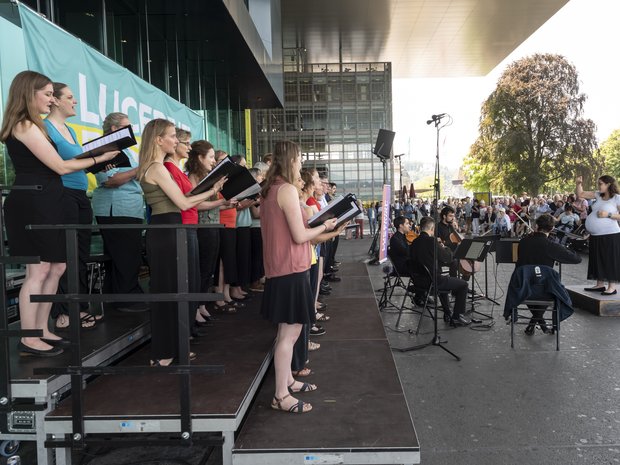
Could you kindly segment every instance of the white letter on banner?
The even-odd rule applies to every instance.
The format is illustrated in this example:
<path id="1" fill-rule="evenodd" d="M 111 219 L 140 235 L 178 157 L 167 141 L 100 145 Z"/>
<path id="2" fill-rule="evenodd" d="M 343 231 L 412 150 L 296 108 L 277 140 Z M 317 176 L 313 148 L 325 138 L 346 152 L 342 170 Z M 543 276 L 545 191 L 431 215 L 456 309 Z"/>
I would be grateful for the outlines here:
<path id="1" fill-rule="evenodd" d="M 101 83 L 99 85 L 99 114 L 102 120 L 104 120 L 107 115 L 106 109 L 107 91 L 107 87 L 105 84 Z"/>
<path id="2" fill-rule="evenodd" d="M 114 90 L 113 95 L 113 112 L 118 112 L 120 111 L 119 106 L 119 92 L 118 90 Z"/>
<path id="3" fill-rule="evenodd" d="M 152 108 L 145 104 L 141 103 L 140 102 L 138 111 L 139 117 L 139 121 L 141 129 L 141 132 L 143 132 L 146 125 L 150 120 L 150 115 L 152 111 Z"/>
<path id="4" fill-rule="evenodd" d="M 99 119 L 97 114 L 93 112 L 88 111 L 87 106 L 87 87 L 86 76 L 81 73 L 78 73 L 79 79 L 79 92 L 80 96 L 79 100 L 80 108 L 80 117 L 83 122 L 92 124 L 99 127 Z"/>
<path id="5" fill-rule="evenodd" d="M 133 108 L 137 110 L 137 104 L 135 99 L 131 97 L 127 97 L 122 101 L 121 106 L 121 112 L 126 114 L 131 121 L 132 117 L 129 113 L 129 108 Z"/>

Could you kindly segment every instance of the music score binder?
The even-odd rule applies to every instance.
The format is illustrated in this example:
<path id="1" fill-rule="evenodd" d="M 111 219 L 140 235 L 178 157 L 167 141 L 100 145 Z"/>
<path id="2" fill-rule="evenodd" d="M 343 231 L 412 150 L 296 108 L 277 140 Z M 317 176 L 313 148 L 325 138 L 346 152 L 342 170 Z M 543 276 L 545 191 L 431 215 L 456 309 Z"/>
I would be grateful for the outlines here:
<path id="1" fill-rule="evenodd" d="M 315 227 L 332 218 L 337 218 L 336 228 L 349 221 L 360 213 L 361 211 L 357 203 L 357 200 L 354 194 L 350 193 L 339 199 L 334 199 L 324 208 L 310 218 L 308 222 L 310 227 Z"/>
<path id="2" fill-rule="evenodd" d="M 221 193 L 224 198 L 228 200 L 235 198 L 239 200 L 246 198 L 257 196 L 261 189 L 259 185 L 247 169 L 234 163 L 230 157 L 226 157 L 204 178 L 189 193 L 189 195 L 195 195 L 200 194 L 209 190 L 220 180 L 227 175 L 228 178 L 222 189 Z"/>
<path id="3" fill-rule="evenodd" d="M 81 159 L 95 157 L 106 152 L 118 150 L 120 153 L 110 160 L 98 163 L 93 166 L 85 170 L 94 174 L 105 169 L 109 165 L 113 165 L 116 167 L 130 167 L 131 165 L 127 154 L 122 151 L 125 149 L 131 147 L 137 144 L 131 125 L 129 125 L 92 140 L 82 145 L 83 153 L 74 158 Z"/>

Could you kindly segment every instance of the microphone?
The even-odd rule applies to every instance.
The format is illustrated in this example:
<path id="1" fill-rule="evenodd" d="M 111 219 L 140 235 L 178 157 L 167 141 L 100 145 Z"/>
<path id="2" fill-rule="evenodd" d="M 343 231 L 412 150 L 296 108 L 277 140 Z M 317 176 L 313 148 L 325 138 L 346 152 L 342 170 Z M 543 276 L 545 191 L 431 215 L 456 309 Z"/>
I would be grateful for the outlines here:
<path id="1" fill-rule="evenodd" d="M 447 113 L 440 113 L 442 114 L 432 115 L 430 120 L 427 120 L 426 124 L 428 125 L 439 120 L 447 115 Z"/>

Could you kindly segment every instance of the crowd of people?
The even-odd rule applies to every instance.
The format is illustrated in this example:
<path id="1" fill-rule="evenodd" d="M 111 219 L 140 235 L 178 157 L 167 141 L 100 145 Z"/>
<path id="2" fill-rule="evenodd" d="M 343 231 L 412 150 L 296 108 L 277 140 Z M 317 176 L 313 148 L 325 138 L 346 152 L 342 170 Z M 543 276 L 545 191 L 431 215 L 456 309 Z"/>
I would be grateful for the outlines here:
<path id="1" fill-rule="evenodd" d="M 83 330 L 96 328 L 102 316 L 91 313 L 87 302 L 82 305 L 79 322 L 70 321 L 66 306 L 30 302 L 30 295 L 66 293 L 66 254 L 64 233 L 59 230 L 45 231 L 28 229 L 26 225 L 49 224 L 96 224 L 215 225 L 219 227 L 187 228 L 189 293 L 219 292 L 223 299 L 215 302 L 190 302 L 187 317 L 192 339 L 204 336 L 201 327 L 207 326 L 215 313 L 231 314 L 242 310 L 253 295 L 262 295 L 262 315 L 279 326 L 275 351 L 276 387 L 272 408 L 297 413 L 308 412 L 312 407 L 292 397 L 292 393 L 316 390 L 318 386 L 294 380 L 309 375 L 308 353 L 321 347 L 309 337 L 325 334 L 324 323 L 330 319 L 324 299 L 332 291 L 331 284 L 340 281 L 336 256 L 339 236 L 345 227 L 332 219 L 310 229 L 307 220 L 337 196 L 337 185 L 313 169 L 301 170 L 301 153 L 295 142 L 277 142 L 273 151 L 249 168 L 243 155 L 230 156 L 206 140 L 192 140 L 191 133 L 162 118 L 149 121 L 142 130 L 138 159 L 125 150 L 130 166 L 119 167 L 109 163 L 119 151 L 78 158 L 84 152 L 74 131 L 67 123 L 75 114 L 76 100 L 70 87 L 36 72 L 25 71 L 17 75 L 11 85 L 0 133 L 0 140 L 5 143 L 16 173 L 14 185 L 4 204 L 9 253 L 14 256 L 40 257 L 40 263 L 26 265 L 26 277 L 20 291 L 19 306 L 22 329 L 41 329 L 43 337 L 24 337 L 18 343 L 19 354 L 46 357 L 60 355 L 71 343 L 57 334 L 77 323 Z M 177 293 L 177 253 L 176 228 L 148 229 L 144 237 L 140 229 L 101 229 L 106 262 L 105 291 L 111 294 L 143 294 L 139 274 L 145 263 L 149 269 L 148 288 L 151 293 Z M 178 303 L 177 302 L 116 302 L 109 305 L 123 312 L 151 311 L 151 366 L 168 366 L 178 358 Z M 226 198 L 220 193 L 228 180 L 225 176 L 205 192 L 193 195 L 192 190 L 220 163 L 227 159 L 248 170 L 262 189 L 258 196 L 242 199 Z M 78 231 L 80 294 L 88 294 L 87 264 L 90 256 L 91 232 L 86 229 Z M 106 116 L 102 127 L 104 135 L 132 124 L 127 114 L 115 112 Z M 102 163 L 106 168 L 96 173 L 97 186 L 89 199 L 86 170 Z M 356 225 L 363 236 L 363 216 Z M 189 352 L 190 361 L 198 355 Z"/>
<path id="2" fill-rule="evenodd" d="M 464 318 L 468 273 L 459 269 L 459 261 L 454 259 L 453 253 L 464 236 L 477 237 L 492 233 L 501 238 L 519 238 L 517 268 L 527 265 L 542 265 L 552 267 L 554 263 L 579 263 L 582 257 L 567 247 L 568 237 L 575 237 L 589 242 L 589 257 L 587 279 L 596 281 L 595 285 L 583 288 L 589 292 L 596 292 L 607 296 L 617 294 L 617 283 L 620 279 L 617 264 L 620 259 L 620 196 L 617 184 L 613 177 L 604 174 L 597 181 L 598 191 L 583 191 L 583 178 L 577 177 L 575 192 L 547 197 L 543 195 L 531 198 L 526 194 L 500 197 L 488 200 L 467 197 L 463 199 L 449 198 L 439 204 L 438 222 L 435 226 L 435 206 L 427 200 L 406 201 L 402 206 L 399 201 L 392 205 L 394 233 L 390 239 L 389 256 L 399 274 L 412 277 L 417 284 L 414 302 L 423 306 L 426 296 L 419 288 L 427 288 L 433 281 L 439 290 L 451 292 L 456 299 L 452 309 L 445 294 L 440 295 L 445 320 L 454 326 L 465 326 L 475 320 Z M 542 318 L 544 310 L 534 309 L 532 318 L 525 332 L 531 336 L 537 324 L 544 332 L 549 332 Z M 373 204 L 369 209 L 368 217 L 377 217 L 377 208 Z M 436 257 L 432 252 L 436 227 L 438 244 Z M 445 267 L 448 271 L 445 275 L 438 271 L 433 278 L 432 270 L 440 270 Z"/>

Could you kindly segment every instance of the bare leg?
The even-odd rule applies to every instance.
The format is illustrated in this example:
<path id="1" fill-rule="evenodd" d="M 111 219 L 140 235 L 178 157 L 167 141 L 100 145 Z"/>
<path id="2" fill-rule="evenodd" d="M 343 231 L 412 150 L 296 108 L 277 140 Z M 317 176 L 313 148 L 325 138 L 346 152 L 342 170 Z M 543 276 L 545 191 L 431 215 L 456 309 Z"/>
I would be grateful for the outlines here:
<path id="1" fill-rule="evenodd" d="M 607 286 L 606 292 L 609 293 L 614 292 L 616 289 L 616 282 L 610 281 Z"/>
<path id="2" fill-rule="evenodd" d="M 226 299 L 225 285 L 224 280 L 224 274 L 223 263 L 220 259 L 219 270 L 218 284 L 215 288 L 215 292 L 218 293 L 222 293 L 224 294 L 224 298 L 225 300 L 230 300 L 230 296 Z M 221 300 L 220 301 L 216 301 L 216 305 L 222 307 L 220 306 L 225 306 L 226 302 Z"/>
<path id="3" fill-rule="evenodd" d="M 43 327 L 40 323 L 41 319 L 38 314 L 40 304 L 31 302 L 30 295 L 43 294 L 44 284 L 50 273 L 51 267 L 51 263 L 47 262 L 40 262 L 42 263 L 26 265 L 26 276 L 21 288 L 19 295 L 19 307 L 21 328 L 25 330 L 30 329 L 38 329 L 47 330 L 47 319 Z M 21 338 L 22 343 L 29 347 L 40 350 L 50 350 L 51 346 L 43 342 L 38 338 L 35 337 Z"/>
<path id="4" fill-rule="evenodd" d="M 42 288 L 42 294 L 47 294 L 51 295 L 56 293 L 58 289 L 58 284 L 61 277 L 65 271 L 66 267 L 66 263 L 52 263 L 46 280 L 44 282 Z M 37 320 L 36 322 L 37 326 L 43 328 L 45 338 L 52 339 L 61 339 L 61 338 L 49 331 L 48 324 L 50 312 L 52 307 L 52 303 L 39 303 L 37 311 Z"/>
<path id="5" fill-rule="evenodd" d="M 294 345 L 298 338 L 302 328 L 302 324 L 292 324 L 280 323 L 278 326 L 278 332 L 274 354 L 275 380 L 275 398 L 282 399 L 288 395 L 288 386 L 294 382 L 294 379 L 291 372 L 291 366 L 293 350 Z M 296 399 L 289 395 L 281 404 L 282 409 L 287 409 L 291 406 L 296 403 Z M 311 406 L 306 408 L 311 409 Z"/>

